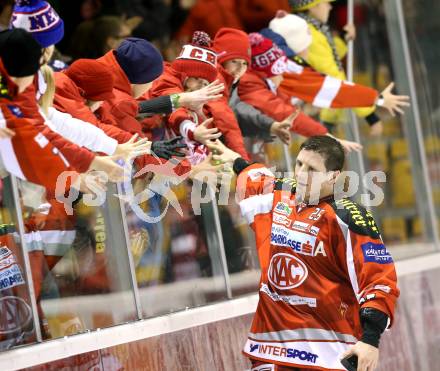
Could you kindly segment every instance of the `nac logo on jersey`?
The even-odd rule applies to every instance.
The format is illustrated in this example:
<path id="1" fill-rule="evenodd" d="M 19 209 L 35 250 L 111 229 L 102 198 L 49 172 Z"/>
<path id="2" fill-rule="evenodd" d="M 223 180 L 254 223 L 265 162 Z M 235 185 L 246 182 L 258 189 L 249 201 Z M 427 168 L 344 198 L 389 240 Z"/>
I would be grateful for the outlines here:
<path id="1" fill-rule="evenodd" d="M 268 275 L 269 282 L 275 287 L 281 290 L 288 290 L 300 286 L 306 279 L 308 275 L 308 270 L 305 264 L 301 260 L 294 256 L 283 253 L 279 253 L 272 256 L 269 266 Z"/>

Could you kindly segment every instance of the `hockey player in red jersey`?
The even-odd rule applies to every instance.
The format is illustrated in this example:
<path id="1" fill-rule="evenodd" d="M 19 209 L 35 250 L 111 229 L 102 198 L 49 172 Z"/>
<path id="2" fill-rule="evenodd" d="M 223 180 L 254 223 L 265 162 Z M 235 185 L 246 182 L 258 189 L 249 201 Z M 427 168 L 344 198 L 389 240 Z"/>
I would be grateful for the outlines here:
<path id="1" fill-rule="evenodd" d="M 233 163 L 234 171 L 238 174 L 237 187 L 242 213 L 255 233 L 257 250 L 261 267 L 259 302 L 243 353 L 251 360 L 255 370 L 345 370 L 339 360 L 346 355 L 358 355 L 358 371 L 373 371 L 377 366 L 379 355 L 378 347 L 382 332 L 393 323 L 395 303 L 399 295 L 396 274 L 392 258 L 384 245 L 377 227 L 370 212 L 349 199 L 335 197 L 335 184 L 344 165 L 344 150 L 336 140 L 325 135 L 308 138 L 302 145 L 295 164 L 295 179 L 277 179 L 265 165 L 248 163 L 238 155 L 218 142 L 211 147 L 222 155 L 215 155 L 213 159 Z M 319 187 L 312 187 L 312 182 L 318 174 L 322 180 Z"/>

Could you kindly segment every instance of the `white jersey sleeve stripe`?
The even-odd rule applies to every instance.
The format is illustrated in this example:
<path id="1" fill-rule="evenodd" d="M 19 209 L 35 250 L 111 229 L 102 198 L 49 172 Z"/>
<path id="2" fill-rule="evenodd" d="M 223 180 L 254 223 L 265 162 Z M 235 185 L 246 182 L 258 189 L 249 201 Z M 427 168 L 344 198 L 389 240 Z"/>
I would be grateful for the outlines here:
<path id="1" fill-rule="evenodd" d="M 337 95 L 342 85 L 342 81 L 333 77 L 327 76 L 326 77 L 320 90 L 316 96 L 312 104 L 317 107 L 324 108 L 329 108 Z"/>
<path id="2" fill-rule="evenodd" d="M 0 140 L 0 152 L 3 162 L 4 167 L 8 172 L 21 179 L 26 180 L 24 175 L 20 166 L 13 147 L 12 140 L 9 138 L 5 138 Z M 0 128 L 6 128 L 6 121 L 2 111 L 0 107 Z"/>
<path id="3" fill-rule="evenodd" d="M 348 225 L 343 222 L 338 216 L 337 220 L 346 241 L 346 259 L 347 267 L 351 284 L 354 292 L 359 303 L 361 295 L 359 288 L 356 271 L 354 265 L 353 250 L 351 242 L 351 237 L 348 229 Z"/>

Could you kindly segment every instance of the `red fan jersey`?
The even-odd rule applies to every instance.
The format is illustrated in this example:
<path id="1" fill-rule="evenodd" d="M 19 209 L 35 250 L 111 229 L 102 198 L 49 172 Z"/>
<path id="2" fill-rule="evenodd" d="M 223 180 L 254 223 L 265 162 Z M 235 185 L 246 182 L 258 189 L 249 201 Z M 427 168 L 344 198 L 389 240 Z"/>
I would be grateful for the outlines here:
<path id="1" fill-rule="evenodd" d="M 0 154 L 6 170 L 20 179 L 27 180 L 33 183 L 41 185 L 55 193 L 58 176 L 65 171 L 71 171 L 69 164 L 59 151 L 49 141 L 47 137 L 36 129 L 29 119 L 23 118 L 20 109 L 11 102 L 8 104 L 4 104 L 6 99 L 0 98 L 0 127 L 6 127 L 13 130 L 16 134 L 11 138 L 5 138 L 0 140 Z M 62 194 L 67 189 L 63 186 L 59 189 Z"/>
<path id="2" fill-rule="evenodd" d="M 289 61 L 289 72 L 283 75 L 283 80 L 279 88 L 282 93 L 293 96 L 320 108 L 341 108 L 368 107 L 376 105 L 379 96 L 379 92 L 372 88 L 339 79 L 326 75 L 320 73 L 307 66 L 301 66 L 293 61 Z"/>
<path id="3" fill-rule="evenodd" d="M 243 170 L 238 179 L 237 189 L 242 193 L 240 204 L 243 215 L 255 232 L 257 249 L 261 267 L 259 302 L 243 353 L 249 358 L 284 366 L 312 368 L 319 370 L 344 370 L 339 360 L 342 353 L 361 338 L 362 332 L 359 315 L 360 307 L 372 307 L 384 312 L 393 321 L 395 303 L 399 294 L 396 282 L 396 274 L 392 258 L 384 245 L 371 213 L 348 199 L 335 200 L 331 198 L 324 199 L 314 206 L 303 204 L 296 206 L 295 197 L 296 182 L 291 179 L 275 179 L 269 170 L 260 164 L 253 164 Z"/>

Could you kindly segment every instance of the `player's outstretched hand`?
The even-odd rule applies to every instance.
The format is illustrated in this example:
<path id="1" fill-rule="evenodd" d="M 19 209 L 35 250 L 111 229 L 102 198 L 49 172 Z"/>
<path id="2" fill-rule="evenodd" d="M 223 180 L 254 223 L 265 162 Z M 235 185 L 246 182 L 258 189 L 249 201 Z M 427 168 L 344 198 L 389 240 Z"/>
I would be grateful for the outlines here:
<path id="1" fill-rule="evenodd" d="M 181 157 L 185 157 L 185 153 L 180 151 L 187 148 L 186 144 L 180 142 L 183 138 L 180 136 L 170 140 L 160 141 L 154 141 L 151 146 L 151 152 L 155 154 L 159 157 L 168 160 L 174 156 Z"/>
<path id="2" fill-rule="evenodd" d="M 354 355 L 357 355 L 358 359 L 358 364 L 357 371 L 375 371 L 377 367 L 379 358 L 379 349 L 371 345 L 359 341 L 346 351 L 341 357 L 341 359 Z"/>

